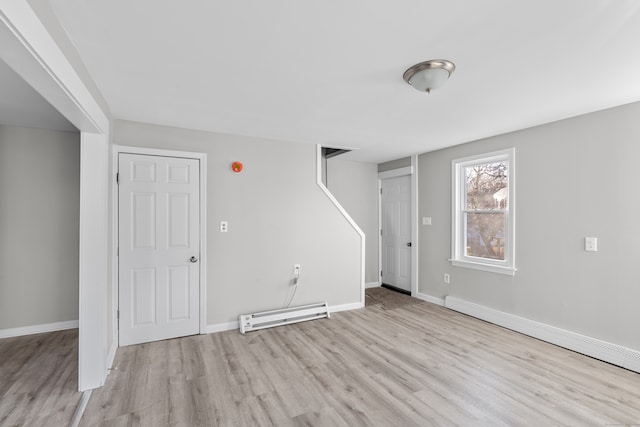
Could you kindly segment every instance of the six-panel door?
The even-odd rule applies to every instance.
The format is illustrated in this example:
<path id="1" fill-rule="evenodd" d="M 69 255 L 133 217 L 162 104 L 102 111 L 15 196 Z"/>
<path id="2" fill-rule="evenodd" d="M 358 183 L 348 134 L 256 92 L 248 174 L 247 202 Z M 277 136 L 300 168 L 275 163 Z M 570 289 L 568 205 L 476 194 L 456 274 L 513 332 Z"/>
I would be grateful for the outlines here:
<path id="1" fill-rule="evenodd" d="M 382 282 L 407 291 L 411 290 L 411 197 L 411 186 L 410 175 L 381 180 L 382 194 L 381 198 L 382 218 L 382 234 L 381 238 L 382 256 Z"/>
<path id="2" fill-rule="evenodd" d="M 131 154 L 119 154 L 119 342 L 121 346 L 191 335 L 199 333 L 199 160 L 191 159 Z"/>

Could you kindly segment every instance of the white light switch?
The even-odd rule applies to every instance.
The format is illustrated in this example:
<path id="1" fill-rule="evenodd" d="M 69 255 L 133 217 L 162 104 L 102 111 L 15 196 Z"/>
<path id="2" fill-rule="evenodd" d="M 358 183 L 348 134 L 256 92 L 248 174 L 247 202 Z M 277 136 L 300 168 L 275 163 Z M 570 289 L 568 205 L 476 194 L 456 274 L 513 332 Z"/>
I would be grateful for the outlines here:
<path id="1" fill-rule="evenodd" d="M 422 225 L 432 225 L 432 218 L 430 217 L 423 217 L 422 220 Z"/>
<path id="2" fill-rule="evenodd" d="M 220 224 L 220 232 L 228 232 L 228 222 L 226 221 L 221 221 Z"/>
<path id="3" fill-rule="evenodd" d="M 591 251 L 596 252 L 597 250 L 597 238 L 595 237 L 586 237 L 585 240 L 585 251 Z"/>

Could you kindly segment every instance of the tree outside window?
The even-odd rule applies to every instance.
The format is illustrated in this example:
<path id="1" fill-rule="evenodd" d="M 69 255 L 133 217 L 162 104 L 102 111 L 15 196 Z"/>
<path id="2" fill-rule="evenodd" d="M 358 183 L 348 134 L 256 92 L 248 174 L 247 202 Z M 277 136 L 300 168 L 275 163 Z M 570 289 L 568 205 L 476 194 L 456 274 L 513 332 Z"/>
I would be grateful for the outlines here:
<path id="1" fill-rule="evenodd" d="M 465 256 L 504 260 L 505 216 L 505 211 L 508 205 L 508 161 L 477 164 L 464 168 L 465 178 L 465 206 L 464 210 L 465 222 Z"/>

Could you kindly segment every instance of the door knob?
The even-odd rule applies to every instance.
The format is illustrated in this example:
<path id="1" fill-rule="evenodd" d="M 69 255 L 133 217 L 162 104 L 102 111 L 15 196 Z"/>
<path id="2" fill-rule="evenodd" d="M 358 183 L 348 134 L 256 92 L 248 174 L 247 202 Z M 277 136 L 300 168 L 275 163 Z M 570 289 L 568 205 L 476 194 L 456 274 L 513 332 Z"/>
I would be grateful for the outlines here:
<path id="1" fill-rule="evenodd" d="M 193 256 L 188 260 L 192 263 L 196 263 L 198 260 L 198 258 L 194 256 Z"/>
<path id="2" fill-rule="evenodd" d="M 409 241 L 406 245 L 409 247 L 413 246 L 412 245 L 411 241 L 410 243 Z"/>

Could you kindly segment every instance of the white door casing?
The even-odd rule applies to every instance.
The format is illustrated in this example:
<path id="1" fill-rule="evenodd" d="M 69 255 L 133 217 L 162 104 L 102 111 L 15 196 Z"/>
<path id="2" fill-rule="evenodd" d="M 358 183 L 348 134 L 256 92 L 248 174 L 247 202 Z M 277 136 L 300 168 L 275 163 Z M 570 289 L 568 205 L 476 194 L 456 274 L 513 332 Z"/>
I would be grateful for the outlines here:
<path id="1" fill-rule="evenodd" d="M 118 194 L 119 214 L 119 342 L 121 346 L 191 335 L 199 333 L 200 286 L 199 282 L 200 214 L 199 161 L 195 159 L 120 153 L 118 170 L 119 176 Z"/>
<path id="2" fill-rule="evenodd" d="M 411 198 L 411 175 L 381 179 L 381 216 L 382 278 L 382 283 L 390 285 L 407 291 L 411 291 Z"/>

